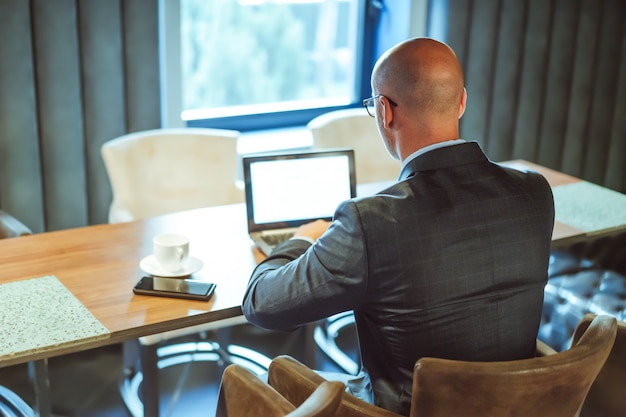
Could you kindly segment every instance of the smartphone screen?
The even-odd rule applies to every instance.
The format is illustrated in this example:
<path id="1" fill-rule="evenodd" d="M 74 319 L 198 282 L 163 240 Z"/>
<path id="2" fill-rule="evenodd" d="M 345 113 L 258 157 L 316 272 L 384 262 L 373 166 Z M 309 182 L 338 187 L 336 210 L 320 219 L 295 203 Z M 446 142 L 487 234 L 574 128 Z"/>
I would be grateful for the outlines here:
<path id="1" fill-rule="evenodd" d="M 215 289 L 215 284 L 197 280 L 189 279 L 144 276 L 139 281 L 132 291 L 137 294 L 190 299 L 208 301 L 211 297 Z"/>

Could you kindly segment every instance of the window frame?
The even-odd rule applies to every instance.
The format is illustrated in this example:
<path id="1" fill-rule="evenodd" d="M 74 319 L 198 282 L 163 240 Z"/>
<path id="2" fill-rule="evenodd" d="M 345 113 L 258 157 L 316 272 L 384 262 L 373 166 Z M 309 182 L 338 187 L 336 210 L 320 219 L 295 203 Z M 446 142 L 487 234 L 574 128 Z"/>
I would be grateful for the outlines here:
<path id="1" fill-rule="evenodd" d="M 180 55 L 180 0 L 159 0 L 160 38 L 161 93 L 162 99 L 161 110 L 163 127 L 202 127 L 228 129 L 242 131 L 259 130 L 306 125 L 310 120 L 319 115 L 330 111 L 361 106 L 362 100 L 370 95 L 370 78 L 376 51 L 376 35 L 383 6 L 381 0 L 361 0 L 360 15 L 357 30 L 361 37 L 362 46 L 357 61 L 357 68 L 362 69 L 358 76 L 356 101 L 347 105 L 310 108 L 287 111 L 240 115 L 206 119 L 182 120 L 181 115 L 182 111 Z"/>

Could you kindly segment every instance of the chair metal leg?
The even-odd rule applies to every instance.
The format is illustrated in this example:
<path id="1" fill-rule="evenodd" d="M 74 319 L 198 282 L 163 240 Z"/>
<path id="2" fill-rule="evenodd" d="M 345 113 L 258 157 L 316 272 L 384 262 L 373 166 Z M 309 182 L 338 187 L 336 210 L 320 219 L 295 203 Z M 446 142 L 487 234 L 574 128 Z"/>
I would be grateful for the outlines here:
<path id="1" fill-rule="evenodd" d="M 133 374 L 138 371 L 139 363 L 139 342 L 136 338 L 122 343 L 122 353 L 123 367 L 124 371 Z"/>
<path id="2" fill-rule="evenodd" d="M 143 405 L 143 417 L 159 417 L 159 379 L 158 356 L 157 345 L 140 345 L 140 368 L 143 375 L 143 379 L 141 385 L 141 398 Z"/>
<path id="3" fill-rule="evenodd" d="M 29 372 L 34 387 L 36 402 L 36 409 L 38 417 L 51 417 L 51 411 L 50 384 L 48 374 L 48 359 L 43 359 L 39 360 L 28 362 Z"/>
<path id="4" fill-rule="evenodd" d="M 359 370 L 359 364 L 357 363 L 338 347 L 336 340 L 341 330 L 349 326 L 355 326 L 355 320 L 354 315 L 351 311 L 336 314 L 317 324 L 313 337 L 316 343 L 321 350 L 342 369 L 349 374 L 356 375 Z"/>
<path id="5" fill-rule="evenodd" d="M 160 345 L 139 345 L 139 366 L 134 373 L 132 359 L 125 363 L 129 371 L 122 382 L 120 390 L 124 403 L 133 417 L 159 417 L 160 411 L 160 404 L 159 372 L 168 367 L 191 362 L 215 362 L 224 367 L 232 363 L 245 367 L 255 373 L 260 374 L 267 372 L 271 359 L 257 352 L 247 348 L 227 343 L 223 345 L 207 340 Z M 230 339 L 227 335 L 222 335 L 219 340 Z"/>

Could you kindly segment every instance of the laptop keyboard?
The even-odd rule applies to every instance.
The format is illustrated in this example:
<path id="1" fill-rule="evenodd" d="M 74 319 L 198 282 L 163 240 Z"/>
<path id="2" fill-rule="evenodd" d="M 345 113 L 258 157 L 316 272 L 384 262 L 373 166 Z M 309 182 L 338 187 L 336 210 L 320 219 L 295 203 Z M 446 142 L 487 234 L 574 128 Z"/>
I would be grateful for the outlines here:
<path id="1" fill-rule="evenodd" d="M 277 245 L 293 237 L 294 233 L 292 232 L 286 232 L 284 233 L 265 233 L 260 236 L 261 239 L 273 248 Z"/>

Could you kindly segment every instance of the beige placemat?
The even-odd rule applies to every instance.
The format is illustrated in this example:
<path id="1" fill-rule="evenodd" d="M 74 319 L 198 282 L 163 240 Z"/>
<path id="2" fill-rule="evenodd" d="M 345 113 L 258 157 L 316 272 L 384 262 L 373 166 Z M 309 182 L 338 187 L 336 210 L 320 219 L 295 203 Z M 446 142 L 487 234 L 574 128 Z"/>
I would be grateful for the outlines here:
<path id="1" fill-rule="evenodd" d="M 74 344 L 88 340 L 109 337 L 110 333 L 108 329 L 90 313 L 84 305 L 54 276 L 46 276 L 38 278 L 0 284 L 0 360 L 6 357 L 19 356 L 44 350 L 51 347 Z"/>
<path id="2" fill-rule="evenodd" d="M 575 183 L 554 187 L 553 192 L 555 204 L 555 216 L 558 221 L 574 227 L 585 232 L 591 233 L 626 227 L 626 195 L 586 181 L 581 181 Z"/>

